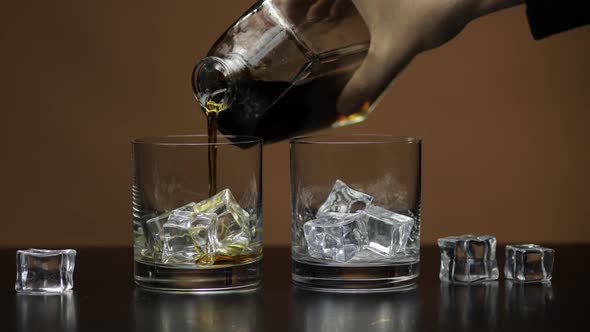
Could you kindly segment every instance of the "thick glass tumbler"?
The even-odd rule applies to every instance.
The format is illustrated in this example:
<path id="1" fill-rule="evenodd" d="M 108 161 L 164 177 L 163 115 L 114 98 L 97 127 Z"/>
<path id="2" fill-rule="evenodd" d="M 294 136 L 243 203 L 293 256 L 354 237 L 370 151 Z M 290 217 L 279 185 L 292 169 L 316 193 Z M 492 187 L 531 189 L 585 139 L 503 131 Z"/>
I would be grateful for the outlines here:
<path id="1" fill-rule="evenodd" d="M 421 140 L 416 138 L 373 135 L 354 135 L 350 136 L 317 136 L 295 138 L 291 140 L 291 176 L 292 274 L 294 283 L 304 287 L 339 290 L 382 290 L 412 286 L 419 274 L 420 209 L 421 193 Z"/>
<path id="2" fill-rule="evenodd" d="M 137 139 L 132 141 L 133 174 L 132 195 L 133 205 L 134 271 L 135 283 L 144 287 L 165 290 L 179 290 L 196 291 L 238 289 L 253 287 L 260 283 L 262 275 L 262 219 L 261 170 L 262 142 L 259 138 L 240 136 L 219 136 L 217 143 L 208 143 L 208 136 L 172 136 Z"/>

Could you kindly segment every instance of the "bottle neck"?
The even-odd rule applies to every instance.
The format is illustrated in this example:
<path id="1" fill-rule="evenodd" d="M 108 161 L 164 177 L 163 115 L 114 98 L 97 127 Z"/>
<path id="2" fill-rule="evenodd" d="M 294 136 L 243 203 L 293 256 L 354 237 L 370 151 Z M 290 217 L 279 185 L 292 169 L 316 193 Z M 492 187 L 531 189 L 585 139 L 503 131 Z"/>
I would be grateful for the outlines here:
<path id="1" fill-rule="evenodd" d="M 238 87 L 237 82 L 245 67 L 244 61 L 238 55 L 230 55 L 222 58 L 213 56 L 205 57 L 196 65 L 192 75 L 193 91 L 195 96 L 202 107 L 208 112 L 220 112 L 230 107 L 235 99 Z"/>

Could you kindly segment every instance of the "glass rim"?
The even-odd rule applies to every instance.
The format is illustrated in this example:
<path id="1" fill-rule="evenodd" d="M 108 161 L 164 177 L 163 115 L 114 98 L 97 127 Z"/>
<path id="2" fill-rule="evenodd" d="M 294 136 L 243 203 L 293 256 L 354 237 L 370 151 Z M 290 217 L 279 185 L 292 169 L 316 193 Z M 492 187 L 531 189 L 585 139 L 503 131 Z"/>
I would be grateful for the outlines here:
<path id="1" fill-rule="evenodd" d="M 213 145 L 217 146 L 228 145 L 233 145 L 237 146 L 242 145 L 259 144 L 263 142 L 262 138 L 254 136 L 242 135 L 217 135 L 218 142 L 212 143 L 208 143 L 208 135 L 202 134 L 188 134 L 186 135 L 174 135 L 148 136 L 139 138 L 131 139 L 131 144 L 136 145 L 176 146 L 209 146 Z M 219 141 L 219 139 L 229 139 L 226 141 Z M 199 141 L 196 139 L 204 139 L 203 141 Z"/>
<path id="2" fill-rule="evenodd" d="M 349 134 L 347 135 L 310 135 L 293 137 L 289 140 L 290 144 L 314 144 L 337 145 L 369 144 L 412 144 L 421 143 L 422 139 L 418 137 L 410 136 L 398 136 L 386 134 Z"/>

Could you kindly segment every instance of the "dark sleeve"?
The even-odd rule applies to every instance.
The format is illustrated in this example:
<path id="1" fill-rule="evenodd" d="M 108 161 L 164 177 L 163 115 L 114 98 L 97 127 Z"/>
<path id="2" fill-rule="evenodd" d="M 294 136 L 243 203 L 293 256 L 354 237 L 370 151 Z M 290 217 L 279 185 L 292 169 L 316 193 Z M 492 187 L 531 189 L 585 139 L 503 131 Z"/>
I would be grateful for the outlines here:
<path id="1" fill-rule="evenodd" d="M 586 24 L 590 24 L 590 0 L 526 0 L 527 8 L 527 15 L 532 33 L 535 39 L 539 39 L 564 31 L 578 27 Z"/>

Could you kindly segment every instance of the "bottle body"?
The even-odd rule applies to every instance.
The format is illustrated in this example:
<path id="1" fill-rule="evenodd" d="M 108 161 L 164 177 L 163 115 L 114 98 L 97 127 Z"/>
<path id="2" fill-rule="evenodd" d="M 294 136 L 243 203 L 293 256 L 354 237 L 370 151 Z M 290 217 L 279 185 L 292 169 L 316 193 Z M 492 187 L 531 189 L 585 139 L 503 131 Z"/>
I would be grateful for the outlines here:
<path id="1" fill-rule="evenodd" d="M 361 110 L 349 115 L 339 113 L 336 105 L 341 92 L 366 56 L 370 41 L 370 35 L 363 20 L 350 0 L 332 1 L 330 10 L 314 15 L 302 2 L 279 0 L 258 1 L 250 10 L 228 29 L 212 47 L 207 57 L 198 64 L 193 75 L 193 85 L 197 99 L 204 108 L 218 110 L 218 129 L 225 134 L 251 135 L 261 137 L 268 143 L 328 127 L 340 126 L 364 120 L 370 109 L 370 101 Z"/>

